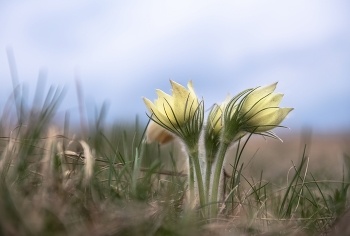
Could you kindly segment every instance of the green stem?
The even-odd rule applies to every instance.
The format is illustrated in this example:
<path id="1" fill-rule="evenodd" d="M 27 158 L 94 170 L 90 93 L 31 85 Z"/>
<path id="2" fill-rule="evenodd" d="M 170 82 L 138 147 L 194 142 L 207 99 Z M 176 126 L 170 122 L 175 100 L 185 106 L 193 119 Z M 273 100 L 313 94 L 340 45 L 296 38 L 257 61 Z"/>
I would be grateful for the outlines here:
<path id="1" fill-rule="evenodd" d="M 191 157 L 188 158 L 189 164 L 189 190 L 190 198 L 189 196 L 190 200 L 190 204 L 191 206 L 194 200 L 194 175 L 193 162 Z"/>
<path id="2" fill-rule="evenodd" d="M 222 142 L 220 146 L 219 153 L 215 169 L 213 183 L 212 187 L 211 204 L 211 217 L 216 217 L 218 213 L 218 192 L 220 179 L 221 173 L 222 175 L 223 163 L 224 159 L 229 143 Z"/>
<path id="3" fill-rule="evenodd" d="M 200 205 L 202 209 L 204 208 L 206 204 L 206 200 L 204 192 L 204 187 L 202 175 L 200 165 L 198 154 L 198 149 L 196 149 L 192 151 L 190 155 L 190 158 L 192 158 L 193 163 L 197 178 L 198 190 L 199 195 Z"/>
<path id="4" fill-rule="evenodd" d="M 207 158 L 206 168 L 205 183 L 206 187 L 205 191 L 207 200 L 209 201 L 209 200 L 210 194 L 209 196 L 210 190 L 210 184 L 212 168 L 213 162 L 212 163 L 211 159 Z M 208 206 L 207 212 L 208 210 L 208 216 L 210 213 L 210 209 Z"/>
<path id="5" fill-rule="evenodd" d="M 210 187 L 210 181 L 212 169 L 213 162 L 208 159 L 210 158 L 207 158 L 205 179 L 206 191 L 207 195 L 209 195 Z M 207 197 L 209 201 L 209 196 L 207 196 Z"/>

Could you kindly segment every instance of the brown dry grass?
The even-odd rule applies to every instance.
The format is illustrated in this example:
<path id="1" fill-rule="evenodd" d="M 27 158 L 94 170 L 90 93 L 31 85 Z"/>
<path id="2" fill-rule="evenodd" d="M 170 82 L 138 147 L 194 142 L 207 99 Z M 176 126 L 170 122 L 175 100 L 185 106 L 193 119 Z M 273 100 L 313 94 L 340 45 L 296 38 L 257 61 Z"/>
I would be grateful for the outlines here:
<path id="1" fill-rule="evenodd" d="M 270 138 L 266 139 L 259 136 L 253 136 L 249 142 L 243 154 L 242 161 L 246 165 L 250 162 L 249 166 L 245 169 L 244 174 L 248 176 L 259 177 L 262 170 L 264 171 L 264 180 L 273 181 L 277 176 L 285 175 L 293 164 L 292 160 L 296 166 L 299 163 L 306 144 L 306 155 L 310 158 L 309 169 L 313 174 L 320 175 L 325 179 L 341 179 L 342 175 L 343 155 L 345 154 L 350 155 L 350 132 L 322 134 L 315 134 L 311 135 L 306 132 L 302 133 L 291 133 L 285 132 L 278 136 L 284 141 L 282 142 Z M 233 161 L 236 148 L 233 146 L 227 156 L 226 169 L 229 174 L 232 169 L 230 165 Z"/>

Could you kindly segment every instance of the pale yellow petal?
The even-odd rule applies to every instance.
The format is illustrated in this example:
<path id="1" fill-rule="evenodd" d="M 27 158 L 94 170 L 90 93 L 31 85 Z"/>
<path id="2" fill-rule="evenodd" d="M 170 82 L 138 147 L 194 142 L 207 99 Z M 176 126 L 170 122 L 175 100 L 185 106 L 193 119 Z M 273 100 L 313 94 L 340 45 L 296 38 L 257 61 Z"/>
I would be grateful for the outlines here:
<path id="1" fill-rule="evenodd" d="M 190 111 L 190 115 L 193 115 L 194 111 L 195 111 L 199 104 L 199 102 L 196 94 L 193 87 L 192 80 L 188 83 L 189 93 L 189 104 L 193 105 L 191 106 L 193 107 L 191 113 Z"/>
<path id="2" fill-rule="evenodd" d="M 215 134 L 217 134 L 219 133 L 221 129 L 223 124 L 222 119 L 222 110 L 220 106 L 215 104 L 212 108 L 209 114 L 208 121 L 211 129 L 213 129 Z"/>
<path id="3" fill-rule="evenodd" d="M 158 96 L 158 100 L 160 98 L 165 99 L 170 103 L 168 104 L 172 104 L 173 102 L 173 97 L 170 95 L 166 93 L 161 90 L 157 89 L 156 92 Z"/>
<path id="4" fill-rule="evenodd" d="M 264 99 L 263 98 L 261 107 L 277 107 L 280 103 L 284 95 L 285 94 L 278 93 L 274 93 L 272 94 L 271 94 Z"/>
<path id="5" fill-rule="evenodd" d="M 197 101 L 197 103 L 193 105 L 195 105 L 197 107 L 198 105 L 198 100 L 194 90 L 192 80 L 190 80 L 187 86 L 188 86 L 189 91 L 190 95 L 190 96 L 193 100 Z"/>
<path id="6" fill-rule="evenodd" d="M 185 103 L 189 94 L 189 90 L 188 90 L 183 86 L 174 81 L 170 80 L 172 88 L 172 95 L 176 101 L 184 100 L 183 103 Z"/>
<path id="7" fill-rule="evenodd" d="M 164 112 L 164 108 L 163 110 L 158 110 L 158 109 L 149 99 L 145 98 L 143 98 L 144 101 L 152 116 L 154 115 L 154 118 L 159 120 L 161 122 L 170 127 L 172 127 L 172 126 L 167 116 Z"/>
<path id="8" fill-rule="evenodd" d="M 173 124 L 177 124 L 176 123 L 175 115 L 177 119 L 177 116 L 176 111 L 173 109 L 174 105 L 174 98 L 168 94 L 167 94 L 161 90 L 156 90 L 157 96 L 158 94 L 158 99 L 156 99 L 154 103 L 160 113 L 161 113 L 170 119 Z"/>
<path id="9" fill-rule="evenodd" d="M 277 82 L 275 83 L 267 86 L 259 87 L 254 90 L 249 94 L 247 96 L 242 107 L 242 113 L 245 113 L 249 111 L 255 104 L 260 102 L 260 100 L 266 96 L 271 93 L 276 89 L 277 83 Z"/>
<path id="10" fill-rule="evenodd" d="M 281 108 L 267 108 L 263 110 L 261 110 L 259 111 L 252 116 L 248 119 L 246 119 L 247 122 L 251 124 L 262 124 L 264 122 L 264 118 L 266 121 L 266 117 L 273 116 L 275 112 L 276 112 Z"/>
<path id="11" fill-rule="evenodd" d="M 182 121 L 186 120 L 193 115 L 194 111 L 197 109 L 198 105 L 198 101 L 196 96 L 193 90 L 192 84 L 190 81 L 189 85 L 192 89 L 188 90 L 186 88 L 179 84 L 171 80 L 170 80 L 172 87 L 172 93 L 174 100 L 173 108 L 176 113 L 178 119 Z"/>
<path id="12" fill-rule="evenodd" d="M 282 99 L 284 95 L 280 93 L 274 93 L 269 95 L 268 95 L 256 104 L 254 106 L 245 116 L 247 119 L 251 117 L 258 112 L 264 109 L 271 107 L 278 107 L 278 106 Z"/>
<path id="13" fill-rule="evenodd" d="M 184 115 L 186 104 L 189 92 L 186 88 L 179 84 L 171 80 L 170 80 L 172 88 L 172 95 L 174 100 L 173 109 L 175 113 L 178 120 L 182 123 L 185 119 L 186 118 Z"/>
<path id="14" fill-rule="evenodd" d="M 279 108 L 277 109 L 269 109 L 263 112 L 262 111 L 262 115 L 254 117 L 250 120 L 249 119 L 248 125 L 252 126 L 253 127 L 258 127 L 256 131 L 254 132 L 264 132 L 272 129 L 279 125 L 286 117 L 293 108 Z M 272 111 L 267 111 L 270 110 Z"/>
<path id="15" fill-rule="evenodd" d="M 156 109 L 153 103 L 148 99 L 143 97 L 143 100 L 151 115 L 152 115 L 153 111 L 152 110 Z"/>

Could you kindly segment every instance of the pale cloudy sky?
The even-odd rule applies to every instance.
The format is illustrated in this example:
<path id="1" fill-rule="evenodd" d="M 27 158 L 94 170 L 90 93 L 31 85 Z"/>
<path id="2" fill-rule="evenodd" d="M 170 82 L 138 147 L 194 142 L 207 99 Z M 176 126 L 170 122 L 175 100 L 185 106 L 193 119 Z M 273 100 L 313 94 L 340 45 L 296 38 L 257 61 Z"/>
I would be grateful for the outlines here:
<path id="1" fill-rule="evenodd" d="M 215 102 L 221 102 L 229 92 L 232 96 L 244 89 L 280 81 L 276 91 L 286 94 L 281 105 L 296 108 L 283 124 L 292 128 L 307 125 L 322 130 L 350 128 L 350 4 L 346 1 L 299 0 L 287 1 L 261 1 L 257 0 L 225 1 L 45 1 L 0 1 L 0 110 L 12 91 L 12 85 L 6 50 L 10 46 L 14 51 L 20 82 L 29 86 L 30 93 L 34 92 L 39 71 L 44 68 L 48 73 L 46 86 L 53 84 L 68 87 L 68 93 L 60 110 L 70 109 L 71 114 L 78 113 L 74 76 L 78 74 L 82 83 L 88 107 L 100 106 L 105 99 L 110 102 L 109 119 L 134 119 L 136 114 L 145 119 L 145 109 L 142 96 L 152 99 L 156 99 L 155 88 L 170 92 L 169 78 L 185 85 L 192 78 L 198 96 L 204 98 L 207 109 Z"/>

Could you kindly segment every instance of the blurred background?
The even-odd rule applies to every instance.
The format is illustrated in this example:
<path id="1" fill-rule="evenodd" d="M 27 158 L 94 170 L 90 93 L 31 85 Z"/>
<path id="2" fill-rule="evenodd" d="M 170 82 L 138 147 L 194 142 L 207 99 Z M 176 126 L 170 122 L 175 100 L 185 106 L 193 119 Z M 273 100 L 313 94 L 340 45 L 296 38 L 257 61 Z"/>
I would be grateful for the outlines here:
<path id="1" fill-rule="evenodd" d="M 78 100 L 75 80 L 79 79 L 86 107 L 101 107 L 104 101 L 108 101 L 109 107 L 107 121 L 123 121 L 134 120 L 137 114 L 144 124 L 147 120 L 142 96 L 152 100 L 156 98 L 155 88 L 170 93 L 169 78 L 185 85 L 192 79 L 197 95 L 204 98 L 207 109 L 214 103 L 223 101 L 227 94 L 234 95 L 244 89 L 272 83 L 278 81 L 277 91 L 285 94 L 281 106 L 296 108 L 282 124 L 297 132 L 305 127 L 323 133 L 343 131 L 350 129 L 350 26 L 350 3 L 346 1 L 295 0 L 291 1 L 145 1 L 79 1 L 0 1 L 0 106 L 1 112 L 13 90 L 8 56 L 13 54 L 18 74 L 18 83 L 28 87 L 28 98 L 34 97 L 38 77 L 47 78 L 41 85 L 46 91 L 50 85 L 65 86 L 69 89 L 59 110 L 63 112 L 69 109 L 72 120 L 78 120 Z"/>

